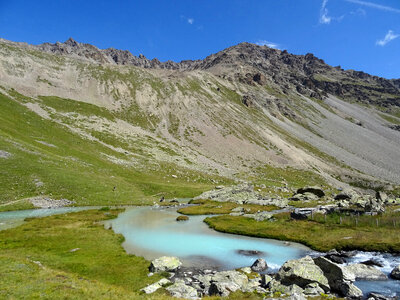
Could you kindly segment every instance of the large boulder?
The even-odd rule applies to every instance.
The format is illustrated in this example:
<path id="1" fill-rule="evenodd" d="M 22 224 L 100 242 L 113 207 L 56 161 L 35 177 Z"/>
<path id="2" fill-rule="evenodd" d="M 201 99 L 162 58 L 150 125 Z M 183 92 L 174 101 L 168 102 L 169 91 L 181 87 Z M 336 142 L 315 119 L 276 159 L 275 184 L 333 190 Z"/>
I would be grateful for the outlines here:
<path id="1" fill-rule="evenodd" d="M 157 282 L 147 286 L 145 288 L 141 289 L 141 291 L 147 294 L 149 294 L 153 293 L 158 290 L 158 289 L 167 285 L 171 283 L 171 281 L 165 278 L 163 278 Z"/>
<path id="2" fill-rule="evenodd" d="M 329 291 L 330 289 L 328 281 L 320 267 L 315 264 L 313 260 L 309 255 L 300 259 L 287 261 L 279 270 L 277 274 L 277 278 L 282 284 L 286 285 L 290 285 L 295 284 L 301 287 L 301 288 L 305 288 L 308 284 L 313 283 L 318 283 L 320 287 L 324 289 L 325 291 Z"/>
<path id="3" fill-rule="evenodd" d="M 355 280 L 355 276 L 344 268 L 337 264 L 329 260 L 324 257 L 318 257 L 313 260 L 317 266 L 320 267 L 324 274 L 328 280 L 331 291 L 335 292 L 342 296 L 350 298 L 360 298 L 363 296 L 362 291 L 353 284 Z"/>
<path id="4" fill-rule="evenodd" d="M 244 274 L 240 272 L 236 271 L 221 271 L 223 272 L 218 272 L 206 279 L 210 280 L 207 282 L 201 282 L 206 288 L 209 284 L 208 293 L 210 295 L 216 295 L 225 297 L 229 295 L 230 292 L 234 292 L 238 290 L 244 290 L 248 288 L 248 284 L 249 282 L 248 277 Z M 204 280 L 207 277 L 203 277 Z"/>
<path id="5" fill-rule="evenodd" d="M 397 280 L 400 280 L 400 265 L 396 266 L 392 271 L 391 270 L 390 277 Z"/>
<path id="6" fill-rule="evenodd" d="M 251 269 L 255 272 L 261 272 L 267 269 L 268 267 L 266 262 L 263 258 L 259 258 L 252 264 Z"/>
<path id="7" fill-rule="evenodd" d="M 196 289 L 192 287 L 185 284 L 183 280 L 176 280 L 175 283 L 165 289 L 172 295 L 172 296 L 177 298 L 192 299 L 198 299 L 198 294 Z"/>
<path id="8" fill-rule="evenodd" d="M 257 221 L 273 220 L 273 218 L 274 220 L 273 213 L 265 211 L 263 211 L 255 213 L 253 218 Z"/>
<path id="9" fill-rule="evenodd" d="M 150 266 L 149 268 L 150 272 L 162 272 L 164 271 L 169 272 L 173 272 L 179 269 L 182 264 L 178 258 L 176 257 L 171 257 L 163 256 L 152 261 Z"/>
<path id="10" fill-rule="evenodd" d="M 352 273 L 356 280 L 386 280 L 387 276 L 380 270 L 374 267 L 374 266 L 362 264 L 354 264 L 344 267 L 344 269 L 350 273 Z"/>
<path id="11" fill-rule="evenodd" d="M 347 189 L 343 191 L 336 195 L 334 199 L 337 200 L 349 200 L 354 199 L 359 197 L 359 196 L 356 191 L 349 189 Z"/>
<path id="12" fill-rule="evenodd" d="M 321 197 L 325 196 L 325 194 L 323 190 L 320 187 L 316 186 L 306 186 L 308 187 L 304 187 L 297 190 L 296 194 L 301 194 L 310 193 L 315 195 L 321 198 Z"/>
<path id="13" fill-rule="evenodd" d="M 376 194 L 376 199 L 380 201 L 385 202 L 388 200 L 388 197 L 386 193 L 382 191 L 377 191 Z"/>
<path id="14" fill-rule="evenodd" d="M 290 200 L 295 201 L 300 201 L 305 202 L 309 201 L 318 200 L 319 198 L 320 197 L 312 193 L 306 192 L 303 194 L 296 194 L 290 198 Z"/>
<path id="15" fill-rule="evenodd" d="M 218 272 L 214 274 L 196 275 L 195 274 L 194 279 L 198 281 L 206 294 L 212 295 L 227 296 L 230 292 L 240 290 L 244 290 L 248 288 L 249 281 L 247 276 L 241 272 L 232 270 L 233 271 L 226 271 Z"/>

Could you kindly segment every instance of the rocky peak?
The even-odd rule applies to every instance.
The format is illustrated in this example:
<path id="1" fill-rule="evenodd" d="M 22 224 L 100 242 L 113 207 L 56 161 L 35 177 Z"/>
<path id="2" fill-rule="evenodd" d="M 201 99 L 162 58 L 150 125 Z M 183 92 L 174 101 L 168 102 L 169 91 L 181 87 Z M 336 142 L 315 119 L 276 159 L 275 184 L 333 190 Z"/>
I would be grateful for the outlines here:
<path id="1" fill-rule="evenodd" d="M 64 44 L 72 47 L 75 47 L 79 45 L 80 44 L 71 37 L 69 39 L 64 42 Z"/>

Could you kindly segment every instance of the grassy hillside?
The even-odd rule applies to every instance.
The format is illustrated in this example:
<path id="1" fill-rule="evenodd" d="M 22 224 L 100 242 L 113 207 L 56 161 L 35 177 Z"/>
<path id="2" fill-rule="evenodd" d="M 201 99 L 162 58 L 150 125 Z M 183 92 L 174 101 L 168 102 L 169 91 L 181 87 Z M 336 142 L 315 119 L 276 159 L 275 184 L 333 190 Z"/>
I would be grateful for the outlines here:
<path id="1" fill-rule="evenodd" d="M 78 205 L 121 204 L 147 204 L 164 194 L 166 198 L 181 197 L 190 197 L 212 187 L 212 177 L 206 174 L 184 169 L 171 164 L 147 165 L 145 160 L 140 161 L 140 167 L 118 164 L 107 158 L 111 157 L 116 160 L 129 160 L 127 155 L 114 150 L 102 143 L 84 138 L 51 120 L 44 119 L 23 105 L 24 98 L 20 96 L 20 103 L 0 93 L 0 149 L 11 154 L 9 158 L 0 158 L 0 210 L 7 210 L 16 208 L 31 207 L 28 203 L 18 200 L 38 195 L 48 195 L 56 199 L 65 198 L 76 201 Z M 98 107 L 87 105 L 82 109 L 89 114 L 96 114 L 101 115 L 101 111 Z M 226 182 L 221 178 L 215 177 L 219 182 Z"/>

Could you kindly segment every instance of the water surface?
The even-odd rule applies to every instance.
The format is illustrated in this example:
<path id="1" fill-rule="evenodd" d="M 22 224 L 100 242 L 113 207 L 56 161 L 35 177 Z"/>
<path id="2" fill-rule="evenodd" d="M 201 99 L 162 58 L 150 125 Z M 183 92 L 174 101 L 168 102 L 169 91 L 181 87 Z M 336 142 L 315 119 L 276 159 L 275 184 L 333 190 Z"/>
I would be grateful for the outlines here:
<path id="1" fill-rule="evenodd" d="M 231 269 L 241 267 L 250 266 L 258 256 L 264 258 L 272 269 L 276 269 L 289 259 L 295 259 L 304 256 L 310 249 L 300 244 L 283 242 L 274 240 L 248 237 L 217 232 L 211 229 L 203 222 L 205 216 L 190 216 L 188 221 L 180 222 L 174 221 L 179 214 L 173 209 L 158 209 L 147 207 L 140 208 L 129 208 L 116 219 L 110 221 L 115 232 L 122 234 L 125 238 L 123 245 L 127 252 L 145 257 L 147 259 L 152 259 L 164 255 L 180 257 L 185 266 L 206 267 L 211 267 L 219 269 Z M 256 250 L 263 253 L 255 256 L 248 256 L 238 253 L 239 250 Z"/>

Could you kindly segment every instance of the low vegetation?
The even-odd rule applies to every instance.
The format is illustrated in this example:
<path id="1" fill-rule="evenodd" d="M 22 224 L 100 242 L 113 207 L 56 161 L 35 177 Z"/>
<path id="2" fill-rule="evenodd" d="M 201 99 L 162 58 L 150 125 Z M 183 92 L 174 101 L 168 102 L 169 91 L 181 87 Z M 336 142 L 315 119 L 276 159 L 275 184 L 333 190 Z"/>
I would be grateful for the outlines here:
<path id="1" fill-rule="evenodd" d="M 2 278 L 0 285 L 0 298 L 7 299 L 34 298 L 57 299 L 136 299 L 141 298 L 139 290 L 148 284 L 158 280 L 162 277 L 158 275 L 147 277 L 149 262 L 142 258 L 127 254 L 121 246 L 122 236 L 114 234 L 112 230 L 105 230 L 101 222 L 116 216 L 121 210 L 90 210 L 76 213 L 33 219 L 18 227 L 0 232 L 0 273 L 8 275 Z"/>
<path id="2" fill-rule="evenodd" d="M 123 237 L 115 234 L 112 230 L 105 230 L 102 222 L 115 217 L 121 210 L 104 208 L 42 218 L 28 219 L 26 223 L 16 228 L 0 231 L 0 273 L 8 275 L 1 278 L 0 285 L 0 299 L 7 299 L 151 299 L 172 299 L 165 290 L 161 289 L 151 295 L 143 294 L 140 289 L 161 279 L 164 274 L 158 274 L 148 277 L 150 263 L 143 258 L 127 254 L 121 245 Z M 228 299 L 262 299 L 259 294 L 236 292 L 230 295 Z M 219 299 L 219 297 L 207 297 L 207 299 Z"/>
<path id="3" fill-rule="evenodd" d="M 266 221 L 258 222 L 253 219 L 226 215 L 207 218 L 204 220 L 210 227 L 218 231 L 230 233 L 297 242 L 304 244 L 317 251 L 329 251 L 330 249 L 345 250 L 381 251 L 400 252 L 400 237 L 398 233 L 400 226 L 400 212 L 390 212 L 385 214 L 376 216 L 360 216 L 358 217 L 333 214 L 325 216 L 316 214 L 313 219 L 301 220 L 295 220 L 291 219 L 289 213 L 284 213 L 275 215 L 276 221 Z"/>

